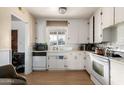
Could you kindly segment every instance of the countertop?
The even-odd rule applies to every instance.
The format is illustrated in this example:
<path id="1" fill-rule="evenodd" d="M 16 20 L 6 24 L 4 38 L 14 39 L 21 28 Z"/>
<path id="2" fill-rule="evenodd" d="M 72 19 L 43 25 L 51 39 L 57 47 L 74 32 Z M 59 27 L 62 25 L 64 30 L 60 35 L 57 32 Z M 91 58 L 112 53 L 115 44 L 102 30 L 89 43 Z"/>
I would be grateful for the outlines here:
<path id="1" fill-rule="evenodd" d="M 48 50 L 46 51 L 32 51 L 35 52 L 44 52 L 53 53 L 57 53 L 70 52 L 84 52 L 80 50 L 56 50 L 58 51 L 54 50 Z"/>
<path id="2" fill-rule="evenodd" d="M 100 55 L 97 56 L 108 58 L 111 62 L 114 62 L 124 64 L 124 58 L 122 57 L 108 57 Z M 95 54 L 95 52 L 91 51 L 85 51 L 93 54 Z M 97 54 L 96 53 L 96 55 L 97 55 Z"/>
<path id="3" fill-rule="evenodd" d="M 110 58 L 110 62 L 114 62 L 122 64 L 124 64 L 124 58 L 116 58 L 110 57 L 109 60 Z"/>

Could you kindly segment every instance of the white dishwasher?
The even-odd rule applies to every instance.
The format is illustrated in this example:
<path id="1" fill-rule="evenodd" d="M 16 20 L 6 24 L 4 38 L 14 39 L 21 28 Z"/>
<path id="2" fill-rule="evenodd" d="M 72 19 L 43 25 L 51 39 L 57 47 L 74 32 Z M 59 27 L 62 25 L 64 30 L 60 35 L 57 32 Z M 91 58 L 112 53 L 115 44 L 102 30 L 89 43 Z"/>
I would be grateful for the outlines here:
<path id="1" fill-rule="evenodd" d="M 33 52 L 33 70 L 42 70 L 40 71 L 45 70 L 47 70 L 47 56 L 46 58 L 47 54 L 46 52 L 41 52 L 37 51 L 39 52 Z"/>

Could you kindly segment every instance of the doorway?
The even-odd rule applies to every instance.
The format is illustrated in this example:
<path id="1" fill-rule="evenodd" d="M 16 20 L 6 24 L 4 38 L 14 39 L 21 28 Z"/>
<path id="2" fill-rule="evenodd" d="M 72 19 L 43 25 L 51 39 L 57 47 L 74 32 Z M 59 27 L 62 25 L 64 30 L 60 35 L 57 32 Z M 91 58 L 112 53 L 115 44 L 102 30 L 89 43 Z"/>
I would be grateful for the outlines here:
<path id="1" fill-rule="evenodd" d="M 11 45 L 12 51 L 13 51 L 17 52 L 18 42 L 18 30 L 12 30 L 11 34 L 12 40 L 11 39 L 12 44 Z"/>
<path id="2" fill-rule="evenodd" d="M 12 22 L 11 29 L 11 41 L 12 55 L 12 63 L 15 68 L 18 74 L 19 73 L 24 73 L 25 71 L 25 23 L 15 16 L 13 14 L 11 17 L 11 24 Z"/>

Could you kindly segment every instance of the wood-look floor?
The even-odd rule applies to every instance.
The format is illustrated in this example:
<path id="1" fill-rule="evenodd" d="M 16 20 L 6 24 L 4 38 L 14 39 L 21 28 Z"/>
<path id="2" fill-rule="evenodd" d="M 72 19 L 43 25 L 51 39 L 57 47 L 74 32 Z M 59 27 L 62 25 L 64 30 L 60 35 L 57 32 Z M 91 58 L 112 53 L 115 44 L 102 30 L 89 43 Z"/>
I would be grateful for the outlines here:
<path id="1" fill-rule="evenodd" d="M 25 76 L 27 77 L 28 84 L 33 85 L 93 85 L 93 83 L 90 79 L 89 74 L 85 71 L 46 71 L 42 72 L 33 72 L 30 74 Z"/>

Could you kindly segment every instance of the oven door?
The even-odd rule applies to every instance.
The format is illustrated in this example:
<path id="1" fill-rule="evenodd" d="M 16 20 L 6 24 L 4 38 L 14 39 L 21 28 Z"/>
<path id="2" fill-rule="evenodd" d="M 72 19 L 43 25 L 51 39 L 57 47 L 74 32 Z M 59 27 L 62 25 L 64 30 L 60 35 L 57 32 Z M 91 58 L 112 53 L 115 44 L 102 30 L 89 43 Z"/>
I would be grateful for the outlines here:
<path id="1" fill-rule="evenodd" d="M 108 59 L 105 59 L 101 57 L 97 57 L 93 56 L 92 59 L 92 72 L 91 72 L 94 77 L 95 77 L 97 81 L 104 85 L 106 85 L 110 84 L 110 68 L 109 70 L 110 63 Z"/>

